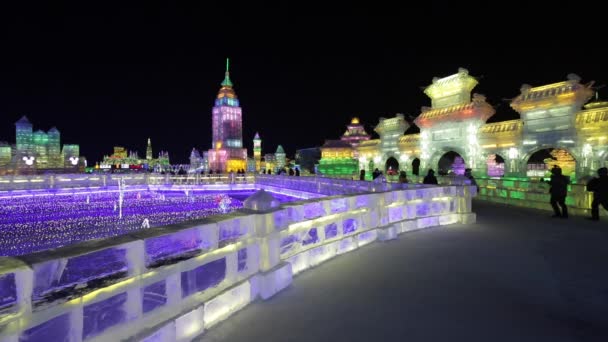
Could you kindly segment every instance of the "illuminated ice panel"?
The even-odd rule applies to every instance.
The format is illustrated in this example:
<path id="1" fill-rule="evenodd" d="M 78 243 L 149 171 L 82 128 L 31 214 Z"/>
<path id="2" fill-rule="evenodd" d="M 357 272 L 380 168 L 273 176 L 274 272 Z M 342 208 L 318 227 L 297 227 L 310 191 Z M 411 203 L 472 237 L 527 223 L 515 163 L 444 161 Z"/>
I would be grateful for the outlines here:
<path id="1" fill-rule="evenodd" d="M 0 275 L 0 313 L 1 313 L 7 310 L 16 303 L 17 298 L 15 278 L 15 273 L 10 273 L 8 274 Z"/>
<path id="2" fill-rule="evenodd" d="M 36 326 L 28 329 L 22 333 L 19 339 L 20 342 L 39 342 L 62 341 L 69 341 L 71 329 L 70 314 L 63 314 Z"/>
<path id="3" fill-rule="evenodd" d="M 212 247 L 212 242 L 210 238 L 204 239 L 197 228 L 193 228 L 174 232 L 170 234 L 145 239 L 146 260 L 148 267 L 162 263 L 169 259 L 180 259 Z"/>
<path id="4" fill-rule="evenodd" d="M 204 265 L 198 267 L 192 270 L 181 273 L 181 284 L 183 297 L 186 297 L 194 293 L 202 291 L 215 286 L 222 282 L 224 280 L 226 273 L 226 258 L 224 257 L 210 262 Z"/>
<path id="5" fill-rule="evenodd" d="M 126 308 L 127 298 L 127 293 L 121 293 L 99 302 L 87 305 L 84 308 L 83 333 L 83 339 L 85 339 L 97 335 L 107 329 L 119 324 L 126 322 L 127 316 Z"/>
<path id="6" fill-rule="evenodd" d="M 142 298 L 143 302 L 143 313 L 146 313 L 166 304 L 167 300 L 166 284 L 165 280 L 157 282 L 143 288 L 143 294 Z"/>
<path id="7" fill-rule="evenodd" d="M 126 249 L 117 248 L 111 248 L 87 254 L 68 259 L 67 262 L 59 259 L 44 263 L 34 265 L 35 281 L 32 297 L 34 301 L 48 300 L 52 300 L 57 292 L 67 289 L 78 284 L 85 284 L 90 281 L 96 282 L 100 286 L 101 282 L 124 277 L 127 273 Z"/>

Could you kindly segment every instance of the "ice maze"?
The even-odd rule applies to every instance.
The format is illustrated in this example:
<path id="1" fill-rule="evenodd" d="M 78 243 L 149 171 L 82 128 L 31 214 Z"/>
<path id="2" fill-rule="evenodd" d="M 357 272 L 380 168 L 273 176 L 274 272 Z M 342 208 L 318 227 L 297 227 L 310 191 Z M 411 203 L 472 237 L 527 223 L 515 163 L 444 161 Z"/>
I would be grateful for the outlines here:
<path id="1" fill-rule="evenodd" d="M 282 189 L 286 192 L 325 195 L 297 202 L 282 203 L 271 208 L 259 203 L 253 206 L 267 210 L 240 209 L 229 214 L 213 216 L 201 220 L 160 227 L 99 241 L 87 242 L 34 254 L 12 258 L 0 257 L 0 342 L 68 341 L 190 341 L 252 302 L 270 298 L 290 285 L 297 274 L 309 270 L 324 262 L 373 242 L 383 243 L 406 233 L 425 228 L 456 223 L 474 223 L 476 214 L 471 211 L 471 197 L 475 196 L 475 186 L 430 186 L 365 182 L 305 177 L 262 176 L 255 179 L 256 187 Z"/>

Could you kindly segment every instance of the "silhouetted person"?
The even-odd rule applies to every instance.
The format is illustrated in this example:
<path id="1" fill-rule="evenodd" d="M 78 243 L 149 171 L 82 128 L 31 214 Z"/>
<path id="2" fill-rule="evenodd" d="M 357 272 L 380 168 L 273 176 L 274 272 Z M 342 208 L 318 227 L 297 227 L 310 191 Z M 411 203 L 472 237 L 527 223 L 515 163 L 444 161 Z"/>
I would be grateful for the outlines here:
<path id="1" fill-rule="evenodd" d="M 178 175 L 185 175 L 186 173 L 186 172 L 181 166 L 180 169 L 178 171 Z"/>
<path id="2" fill-rule="evenodd" d="M 299 168 L 296 167 L 295 170 L 295 176 L 300 176 L 300 172 Z"/>
<path id="3" fill-rule="evenodd" d="M 268 173 L 269 175 L 273 173 L 271 171 L 269 168 L 267 171 L 267 175 Z"/>
<path id="4" fill-rule="evenodd" d="M 423 184 L 433 184 L 437 185 L 438 183 L 437 179 L 434 174 L 435 174 L 434 170 L 433 169 L 429 169 L 426 176 L 425 176 L 423 180 Z"/>
<path id="5" fill-rule="evenodd" d="M 588 191 L 592 191 L 594 193 L 591 208 L 591 216 L 590 220 L 599 221 L 599 209 L 600 203 L 606 211 L 608 208 L 608 168 L 603 167 L 597 170 L 599 178 L 594 178 L 588 182 L 586 186 Z"/>
<path id="6" fill-rule="evenodd" d="M 569 181 L 568 177 L 562 175 L 562 169 L 558 167 L 554 166 L 551 170 L 552 175 L 551 175 L 549 183 L 551 187 L 550 190 L 550 203 L 554 210 L 554 214 L 552 217 L 568 218 L 568 211 L 566 206 L 565 201 L 567 194 L 567 188 Z M 559 211 L 561 206 L 561 212 Z"/>
<path id="7" fill-rule="evenodd" d="M 294 170 L 291 168 L 289 168 L 289 174 L 288 172 L 289 176 L 294 176 L 295 174 Z"/>
<path id="8" fill-rule="evenodd" d="M 399 183 L 408 183 L 407 176 L 406 172 L 404 171 L 400 171 L 399 176 Z"/>
<path id="9" fill-rule="evenodd" d="M 373 172 L 372 175 L 372 179 L 374 180 L 379 177 L 381 173 L 377 167 Z"/>
<path id="10" fill-rule="evenodd" d="M 477 184 L 475 179 L 472 174 L 472 169 L 468 168 L 466 168 L 465 171 L 464 176 L 470 180 L 470 185 L 474 185 L 476 188 L 477 192 L 479 192 L 479 188 Z"/>
<path id="11" fill-rule="evenodd" d="M 365 171 L 366 170 L 362 169 L 360 171 L 359 179 L 360 181 L 364 181 L 365 179 Z"/>

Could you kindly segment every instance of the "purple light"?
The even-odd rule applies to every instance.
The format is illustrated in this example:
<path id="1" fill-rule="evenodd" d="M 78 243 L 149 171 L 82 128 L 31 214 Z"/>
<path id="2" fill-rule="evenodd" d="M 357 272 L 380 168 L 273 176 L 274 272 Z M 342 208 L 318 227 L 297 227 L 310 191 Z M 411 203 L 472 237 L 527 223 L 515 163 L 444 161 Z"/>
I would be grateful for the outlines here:
<path id="1" fill-rule="evenodd" d="M 111 237 L 146 229 L 146 224 L 141 225 L 147 218 L 150 227 L 163 226 L 230 212 L 242 207 L 242 200 L 252 194 L 252 191 L 228 193 L 224 192 L 192 191 L 187 195 L 182 192 L 159 192 L 141 190 L 124 192 L 123 219 L 118 218 L 118 192 L 96 192 L 64 194 L 57 196 L 48 191 L 46 196 L 26 196 L 13 198 L 5 197 L 0 199 L 0 255 L 7 256 L 22 255 L 90 240 Z M 279 201 L 289 201 L 295 199 L 287 196 L 278 196 Z"/>

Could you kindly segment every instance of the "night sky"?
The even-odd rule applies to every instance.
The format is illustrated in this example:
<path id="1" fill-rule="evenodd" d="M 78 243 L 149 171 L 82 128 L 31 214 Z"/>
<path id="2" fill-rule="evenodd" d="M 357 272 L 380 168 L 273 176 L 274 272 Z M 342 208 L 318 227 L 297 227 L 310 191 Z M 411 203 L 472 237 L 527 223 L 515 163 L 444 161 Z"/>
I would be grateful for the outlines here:
<path id="1" fill-rule="evenodd" d="M 169 151 L 173 163 L 186 162 L 192 147 L 205 151 L 211 144 L 211 109 L 224 73 L 225 57 L 231 57 L 231 77 L 243 109 L 244 142 L 250 153 L 254 133 L 258 130 L 263 140 L 263 153 L 274 152 L 280 143 L 291 157 L 297 148 L 313 147 L 340 136 L 353 115 L 360 118 L 370 134 L 380 118 L 402 113 L 414 117 L 431 102 L 420 89 L 430 84 L 433 77 L 449 76 L 463 66 L 481 82 L 474 91 L 485 95 L 498 111 L 491 121 L 518 118 L 505 100 L 518 95 L 521 84 L 541 85 L 565 80 L 568 73 L 577 73 L 585 83 L 594 79 L 598 86 L 608 83 L 608 47 L 600 11 L 584 2 L 561 4 L 550 2 L 544 10 L 530 8 L 530 2 L 486 1 L 485 5 L 441 4 L 428 1 L 401 10 L 378 4 L 371 8 L 313 9 L 262 6 L 258 1 L 245 6 L 227 1 L 225 7 L 210 8 L 206 1 L 178 5 L 168 2 L 164 6 L 129 7 L 92 6 L 88 1 L 74 7 L 51 2 L 45 7 L 26 3 L 27 8 L 3 8 L 0 17 L 0 141 L 15 142 L 14 122 L 26 114 L 36 129 L 59 128 L 63 143 L 77 143 L 91 165 L 118 144 L 145 155 L 146 137 L 152 138 L 155 156 L 160 149 Z"/>

